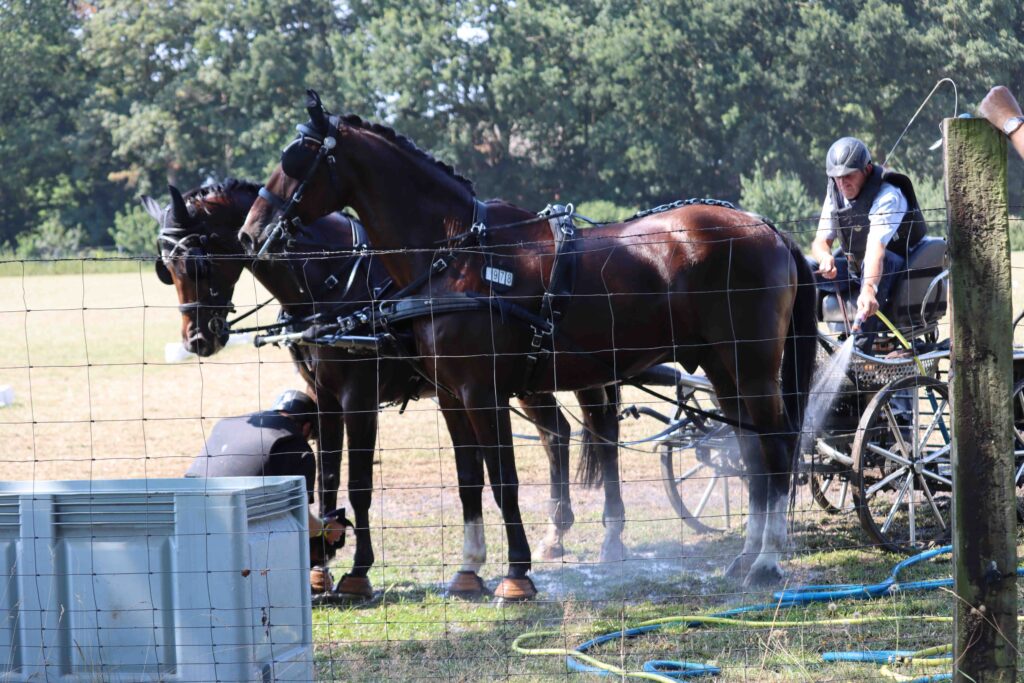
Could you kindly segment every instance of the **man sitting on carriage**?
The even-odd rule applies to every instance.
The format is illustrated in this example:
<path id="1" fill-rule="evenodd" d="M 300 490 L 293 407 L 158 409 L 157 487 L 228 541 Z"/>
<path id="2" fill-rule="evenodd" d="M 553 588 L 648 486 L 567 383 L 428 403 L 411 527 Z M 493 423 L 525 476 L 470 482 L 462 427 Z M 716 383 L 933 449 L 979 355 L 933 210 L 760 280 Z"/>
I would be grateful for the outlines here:
<path id="1" fill-rule="evenodd" d="M 856 345 L 863 352 L 870 353 L 882 322 L 874 313 L 887 305 L 897 275 L 904 270 L 911 250 L 926 234 L 926 224 L 909 177 L 872 163 L 867 146 L 859 139 L 845 136 L 833 143 L 826 155 L 826 174 L 830 178 L 811 254 L 818 264 L 816 279 L 821 290 L 836 293 L 844 299 L 856 299 L 857 310 L 852 328 L 860 333 Z M 832 248 L 837 236 L 841 247 L 833 253 Z"/>

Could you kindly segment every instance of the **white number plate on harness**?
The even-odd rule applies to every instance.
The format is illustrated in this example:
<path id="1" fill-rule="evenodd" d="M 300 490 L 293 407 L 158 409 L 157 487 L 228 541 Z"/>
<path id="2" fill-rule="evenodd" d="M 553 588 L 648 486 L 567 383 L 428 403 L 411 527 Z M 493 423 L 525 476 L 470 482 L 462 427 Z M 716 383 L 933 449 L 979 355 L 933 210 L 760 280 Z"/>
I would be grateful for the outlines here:
<path id="1" fill-rule="evenodd" d="M 507 287 L 511 287 L 513 283 L 513 273 L 510 271 L 504 270 L 490 266 L 486 266 L 484 270 L 484 279 L 496 284 Z"/>

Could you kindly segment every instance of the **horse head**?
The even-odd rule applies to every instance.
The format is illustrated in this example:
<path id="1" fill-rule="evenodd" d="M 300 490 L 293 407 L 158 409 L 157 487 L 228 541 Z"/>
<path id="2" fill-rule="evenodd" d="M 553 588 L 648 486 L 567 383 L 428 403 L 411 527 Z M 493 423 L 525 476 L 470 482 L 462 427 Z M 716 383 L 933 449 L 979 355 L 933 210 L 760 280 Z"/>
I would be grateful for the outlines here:
<path id="1" fill-rule="evenodd" d="M 144 208 L 160 225 L 157 243 L 159 253 L 155 265 L 157 277 L 164 283 L 176 287 L 182 317 L 181 333 L 183 345 L 188 351 L 204 357 L 214 354 L 226 344 L 229 334 L 226 317 L 233 309 L 231 301 L 234 287 L 247 260 L 242 254 L 234 233 L 255 196 L 256 188 L 250 184 L 229 181 L 223 185 L 195 189 L 187 193 L 187 199 L 173 186 L 168 186 L 172 202 L 165 208 L 149 197 L 140 198 Z"/>
<path id="2" fill-rule="evenodd" d="M 267 253 L 281 241 L 294 234 L 298 228 L 345 206 L 338 192 L 343 186 L 338 175 L 340 166 L 336 149 L 345 129 L 339 117 L 328 115 L 315 91 L 307 90 L 306 106 L 310 120 L 297 126 L 298 136 L 281 152 L 281 160 L 262 189 L 238 235 L 238 239 L 248 253 L 261 256 Z"/>
<path id="3" fill-rule="evenodd" d="M 475 210 L 472 184 L 448 165 L 438 161 L 391 128 L 366 121 L 355 115 L 340 116 L 327 113 L 315 91 L 309 90 L 305 104 L 308 120 L 297 127 L 298 136 L 282 150 L 280 162 L 264 185 L 238 236 L 247 253 L 264 256 L 280 249 L 280 245 L 319 217 L 351 205 L 367 223 L 371 240 L 378 249 L 429 248 L 440 238 L 470 227 Z M 428 214 L 437 220 L 422 221 Z"/>

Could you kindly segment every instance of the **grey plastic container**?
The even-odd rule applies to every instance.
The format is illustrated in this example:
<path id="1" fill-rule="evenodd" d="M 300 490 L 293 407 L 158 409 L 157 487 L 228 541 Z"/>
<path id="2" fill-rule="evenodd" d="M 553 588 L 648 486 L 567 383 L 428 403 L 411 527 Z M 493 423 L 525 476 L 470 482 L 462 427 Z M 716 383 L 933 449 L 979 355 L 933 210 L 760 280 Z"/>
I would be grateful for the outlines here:
<path id="1" fill-rule="evenodd" d="M 152 480 L 0 482 L 0 554 L 6 575 L 0 587 L 0 681 L 62 681 L 313 681 L 312 623 L 308 578 L 309 556 L 306 483 L 301 477 Z"/>

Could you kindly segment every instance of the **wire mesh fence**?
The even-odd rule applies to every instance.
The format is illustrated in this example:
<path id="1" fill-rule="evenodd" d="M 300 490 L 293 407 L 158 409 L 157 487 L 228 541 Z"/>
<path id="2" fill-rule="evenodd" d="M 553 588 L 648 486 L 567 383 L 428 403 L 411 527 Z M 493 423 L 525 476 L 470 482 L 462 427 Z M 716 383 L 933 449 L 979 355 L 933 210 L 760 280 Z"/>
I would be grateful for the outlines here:
<path id="1" fill-rule="evenodd" d="M 751 482 L 762 476 L 742 461 L 732 427 L 713 419 L 722 406 L 705 376 L 674 366 L 668 385 L 623 386 L 616 402 L 619 483 L 625 514 L 610 518 L 604 486 L 567 485 L 573 513 L 551 503 L 565 469 L 551 463 L 547 447 L 556 436 L 568 439 L 573 469 L 583 442 L 596 438 L 585 427 L 588 398 L 561 391 L 554 393 L 566 419 L 557 436 L 517 414 L 510 419 L 522 525 L 530 544 L 536 597 L 522 602 L 492 598 L 509 568 L 506 526 L 487 489 L 478 529 L 467 534 L 453 441 L 434 389 L 409 372 L 397 393 L 386 391 L 389 348 L 374 356 L 324 344 L 341 329 L 323 327 L 300 342 L 306 369 L 298 370 L 287 345 L 216 342 L 207 358 L 181 354 L 182 343 L 197 340 L 197 309 L 178 308 L 217 294 L 241 313 L 271 298 L 266 286 L 240 267 L 246 263 L 210 238 L 182 250 L 176 288 L 161 284 L 150 261 L 69 261 L 61 263 L 0 262 L 0 430 L 4 479 L 18 483 L 0 491 L 0 531 L 9 577 L 2 595 L 8 617 L 0 632 L 1 678 L 71 676 L 78 680 L 198 680 L 195 665 L 213 680 L 266 679 L 301 680 L 308 670 L 285 665 L 308 654 L 318 680 L 577 680 L 596 667 L 616 675 L 646 670 L 649 678 L 716 673 L 720 681 L 876 680 L 944 674 L 950 667 L 942 652 L 917 665 L 897 659 L 950 640 L 950 592 L 923 581 L 950 576 L 948 554 L 892 571 L 907 555 L 887 551 L 880 537 L 921 532 L 904 550 L 925 551 L 942 544 L 950 506 L 942 464 L 930 468 L 932 492 L 901 476 L 897 461 L 875 460 L 868 481 L 854 452 L 857 429 L 871 410 L 894 429 L 864 444 L 863 453 L 900 453 L 901 438 L 941 459 L 945 397 L 913 374 L 879 406 L 877 388 L 862 396 L 855 387 L 828 410 L 847 419 L 799 462 L 788 516 L 783 583 L 774 587 L 749 586 L 724 571 L 743 550 Z M 251 492 L 226 502 L 200 483 L 198 499 L 175 499 L 157 479 L 180 479 L 220 420 L 268 410 L 281 389 L 303 389 L 309 378 L 327 383 L 370 367 L 374 382 L 357 386 L 371 401 L 321 405 L 320 446 L 331 429 L 343 430 L 349 446 L 368 427 L 373 443 L 343 455 L 337 502 L 349 511 L 369 496 L 368 522 L 356 522 L 373 544 L 373 563 L 353 557 L 353 534 L 328 564 L 335 585 L 347 574 L 367 577 L 365 596 L 310 597 L 302 483 L 298 503 L 263 503 Z M 308 279 L 312 263 L 333 264 L 334 294 L 363 283 L 367 293 L 321 325 L 379 305 L 389 295 L 369 279 L 372 250 L 306 253 L 274 301 L 245 320 L 249 327 L 276 326 L 284 309 L 293 326 L 254 330 L 256 336 L 303 331 L 295 319 L 331 310 L 301 301 L 329 278 Z M 453 597 L 448 582 L 465 567 L 469 541 L 479 541 L 481 597 Z M 940 342 L 948 337 L 944 317 L 928 341 L 938 352 L 926 374 L 945 382 Z M 118 479 L 132 480 L 121 500 L 98 502 Z M 495 326 L 477 330 L 482 339 L 518 322 L 494 314 Z M 776 593 L 809 585 L 827 586 L 814 596 Z M 915 395 L 909 424 L 897 421 L 909 391 Z M 1015 305 L 1024 306 L 1016 279 L 1024 260 L 1014 253 Z M 891 660 L 867 661 L 869 651 L 901 651 Z M 814 230 L 815 220 L 783 226 L 794 232 Z M 824 661 L 829 652 L 853 652 L 848 661 Z M 225 269 L 238 278 L 231 288 L 218 279 Z M 885 500 L 868 513 L 859 500 Z M 621 547 L 608 539 L 621 521 Z M 914 363 L 913 356 L 897 353 L 892 362 Z M 912 498 L 920 505 L 917 519 L 907 509 Z M 189 506 L 199 522 L 182 524 Z M 811 408 L 832 396 L 811 395 Z M 364 477 L 351 485 L 350 466 Z M 78 483 L 51 490 L 58 479 Z M 282 575 L 285 588 L 266 588 Z M 412 356 L 429 362 L 421 347 Z"/>

